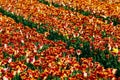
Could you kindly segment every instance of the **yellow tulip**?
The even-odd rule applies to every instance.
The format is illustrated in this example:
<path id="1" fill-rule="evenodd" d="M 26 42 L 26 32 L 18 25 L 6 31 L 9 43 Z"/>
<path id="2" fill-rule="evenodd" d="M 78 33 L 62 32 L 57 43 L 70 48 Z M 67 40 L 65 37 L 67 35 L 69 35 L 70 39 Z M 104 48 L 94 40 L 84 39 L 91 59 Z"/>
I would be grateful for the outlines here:
<path id="1" fill-rule="evenodd" d="M 118 48 L 113 48 L 112 52 L 117 53 L 119 52 Z"/>

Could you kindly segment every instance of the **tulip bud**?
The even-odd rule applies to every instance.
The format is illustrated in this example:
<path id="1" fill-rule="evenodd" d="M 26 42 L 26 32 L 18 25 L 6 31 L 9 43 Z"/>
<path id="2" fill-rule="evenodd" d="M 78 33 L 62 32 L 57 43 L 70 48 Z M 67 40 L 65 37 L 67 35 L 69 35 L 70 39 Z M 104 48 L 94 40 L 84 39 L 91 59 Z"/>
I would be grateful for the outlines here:
<path id="1" fill-rule="evenodd" d="M 20 33 L 23 34 L 21 30 L 20 29 Z"/>
<path id="2" fill-rule="evenodd" d="M 7 48 L 7 44 L 4 44 L 4 48 L 6 49 Z"/>
<path id="3" fill-rule="evenodd" d="M 113 69 L 112 72 L 114 75 L 116 73 L 117 69 Z"/>
<path id="4" fill-rule="evenodd" d="M 7 76 L 3 76 L 3 80 L 9 80 Z"/>
<path id="5" fill-rule="evenodd" d="M 21 40 L 21 43 L 24 43 L 24 40 Z"/>
<path id="6" fill-rule="evenodd" d="M 28 34 L 26 34 L 26 38 L 28 39 Z"/>
<path id="7" fill-rule="evenodd" d="M 77 49 L 79 50 L 76 50 L 77 55 L 79 56 L 81 54 L 81 50 Z"/>
<path id="8" fill-rule="evenodd" d="M 9 58 L 8 63 L 12 62 L 12 58 Z"/>
<path id="9" fill-rule="evenodd" d="M 0 32 L 2 32 L 2 29 L 0 29 Z"/>
<path id="10" fill-rule="evenodd" d="M 85 72 L 83 72 L 83 76 L 86 78 L 87 77 L 87 73 Z"/>

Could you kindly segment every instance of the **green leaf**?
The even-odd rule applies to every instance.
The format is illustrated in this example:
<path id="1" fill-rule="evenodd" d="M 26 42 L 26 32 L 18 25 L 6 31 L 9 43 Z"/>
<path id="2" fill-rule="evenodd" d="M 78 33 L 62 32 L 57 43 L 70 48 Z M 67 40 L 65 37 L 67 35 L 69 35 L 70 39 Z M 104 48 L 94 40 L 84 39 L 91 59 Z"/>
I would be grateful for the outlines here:
<path id="1" fill-rule="evenodd" d="M 64 77 L 64 80 L 68 80 L 68 77 Z"/>
<path id="2" fill-rule="evenodd" d="M 45 44 L 46 45 L 43 45 L 42 49 L 38 49 L 37 52 L 39 53 L 49 48 L 49 45 Z"/>
<path id="3" fill-rule="evenodd" d="M 116 73 L 116 77 L 120 77 L 120 69 L 118 69 Z"/>
<path id="4" fill-rule="evenodd" d="M 52 80 L 61 80 L 58 76 L 54 76 Z"/>
<path id="5" fill-rule="evenodd" d="M 18 18 L 19 22 L 23 22 L 23 17 L 21 16 L 16 17 Z"/>
<path id="6" fill-rule="evenodd" d="M 102 38 L 107 37 L 106 31 L 102 31 L 101 34 L 102 32 Z"/>
<path id="7" fill-rule="evenodd" d="M 53 6 L 59 8 L 61 6 L 59 4 L 53 3 L 52 4 Z"/>
<path id="8" fill-rule="evenodd" d="M 16 60 L 16 57 L 15 59 L 14 55 L 11 56 L 13 62 L 17 61 Z"/>
<path id="9" fill-rule="evenodd" d="M 35 70 L 36 69 L 34 65 L 30 63 L 26 63 L 24 64 L 28 66 L 27 67 L 33 70 Z"/>
<path id="10" fill-rule="evenodd" d="M 68 6 L 64 6 L 65 11 L 66 10 L 69 10 L 69 7 Z"/>
<path id="11" fill-rule="evenodd" d="M 39 58 L 39 57 L 35 55 L 35 60 L 38 60 Z"/>
<path id="12" fill-rule="evenodd" d="M 25 56 L 21 56 L 17 59 L 20 61 L 24 60 L 25 58 Z"/>
<path id="13" fill-rule="evenodd" d="M 43 33 L 47 31 L 45 28 L 42 27 L 45 25 L 41 24 L 39 27 L 39 29 L 38 27 L 36 31 L 40 33 Z"/>
<path id="14" fill-rule="evenodd" d="M 43 80 L 40 78 L 36 79 L 39 80 Z"/>
<path id="15" fill-rule="evenodd" d="M 66 38 L 61 34 L 60 35 L 56 32 L 50 31 L 50 35 L 46 37 L 51 40 L 56 41 L 60 40 L 65 41 Z"/>
<path id="16" fill-rule="evenodd" d="M 78 31 L 79 29 L 79 27 L 75 27 L 75 31 Z"/>
<path id="17" fill-rule="evenodd" d="M 5 52 L 3 52 L 3 55 L 5 59 L 9 57 L 9 54 Z"/>
<path id="18" fill-rule="evenodd" d="M 63 55 L 64 58 L 67 54 L 65 52 L 61 55 Z"/>
<path id="19" fill-rule="evenodd" d="M 51 80 L 53 77 L 50 75 L 49 74 L 46 80 Z"/>
<path id="20" fill-rule="evenodd" d="M 39 44 L 39 42 L 34 42 L 35 46 L 38 46 Z"/>
<path id="21" fill-rule="evenodd" d="M 42 66 L 39 66 L 38 68 L 41 73 L 43 72 Z"/>
<path id="22" fill-rule="evenodd" d="M 12 80 L 23 80 L 20 78 L 20 74 L 17 73 L 13 78 Z"/>
<path id="23" fill-rule="evenodd" d="M 79 70 L 74 70 L 70 75 L 70 77 L 75 76 L 77 74 L 81 74 L 83 73 Z"/>

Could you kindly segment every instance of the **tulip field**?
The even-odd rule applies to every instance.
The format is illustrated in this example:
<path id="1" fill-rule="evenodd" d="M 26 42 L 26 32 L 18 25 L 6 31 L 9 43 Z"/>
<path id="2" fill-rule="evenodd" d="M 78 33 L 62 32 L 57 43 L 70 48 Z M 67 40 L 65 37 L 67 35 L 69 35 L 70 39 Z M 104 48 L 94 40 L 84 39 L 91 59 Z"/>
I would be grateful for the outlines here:
<path id="1" fill-rule="evenodd" d="M 0 0 L 0 80 L 120 80 L 120 0 Z"/>

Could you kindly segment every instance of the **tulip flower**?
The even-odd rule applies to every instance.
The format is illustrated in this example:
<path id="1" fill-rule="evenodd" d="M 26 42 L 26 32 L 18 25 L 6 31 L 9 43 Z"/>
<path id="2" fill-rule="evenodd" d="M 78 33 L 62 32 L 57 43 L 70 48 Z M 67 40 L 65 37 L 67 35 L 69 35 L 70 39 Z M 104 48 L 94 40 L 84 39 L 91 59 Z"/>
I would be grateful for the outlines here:
<path id="1" fill-rule="evenodd" d="M 117 53 L 119 52 L 118 48 L 113 48 L 112 52 Z"/>
<path id="2" fill-rule="evenodd" d="M 78 55 L 82 54 L 81 50 L 76 50 L 77 55 L 80 56 Z"/>
<path id="3" fill-rule="evenodd" d="M 83 72 L 84 79 L 85 78 L 87 78 L 88 74 L 85 72 Z"/>
<path id="4" fill-rule="evenodd" d="M 3 76 L 3 80 L 9 80 L 7 76 Z"/>

